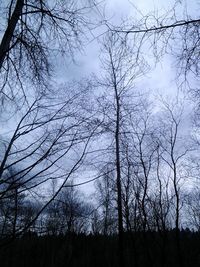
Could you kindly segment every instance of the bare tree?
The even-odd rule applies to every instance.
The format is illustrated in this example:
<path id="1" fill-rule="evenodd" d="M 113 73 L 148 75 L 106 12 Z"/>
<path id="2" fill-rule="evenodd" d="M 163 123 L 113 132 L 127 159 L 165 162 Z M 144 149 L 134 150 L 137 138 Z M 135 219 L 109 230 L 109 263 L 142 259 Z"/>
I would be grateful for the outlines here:
<path id="1" fill-rule="evenodd" d="M 200 21 L 199 14 L 195 12 L 195 8 L 198 9 L 199 2 L 194 0 L 194 8 L 193 12 L 188 13 L 188 9 L 184 5 L 184 1 L 176 1 L 174 5 L 170 6 L 168 11 L 164 13 L 152 10 L 149 14 L 143 15 L 142 12 L 136 12 L 138 16 L 134 21 L 130 19 L 118 28 L 108 24 L 108 28 L 121 36 L 122 39 L 130 38 L 134 41 L 133 45 L 135 46 L 135 40 L 137 40 L 137 44 L 138 54 L 139 54 L 148 49 L 153 52 L 156 62 L 166 53 L 171 54 L 176 57 L 176 65 L 178 72 L 178 77 L 183 77 L 184 81 L 190 84 L 192 83 L 191 76 L 195 76 L 198 81 L 199 73 L 199 46 L 200 40 L 199 36 L 200 26 Z"/>
<path id="2" fill-rule="evenodd" d="M 8 199 L 13 196 L 17 197 L 24 193 L 28 194 L 30 199 L 31 197 L 40 198 L 44 196 L 43 205 L 32 220 L 22 229 L 18 229 L 17 235 L 27 230 L 36 220 L 52 200 L 56 198 L 72 175 L 81 165 L 88 149 L 88 145 L 92 137 L 98 126 L 91 125 L 90 120 L 83 114 L 82 105 L 80 98 L 82 94 L 78 93 L 72 93 L 68 100 L 63 101 L 62 99 L 52 102 L 51 99 L 44 99 L 40 98 L 35 100 L 29 108 L 24 108 L 23 113 L 16 123 L 14 128 L 7 134 L 7 138 L 4 137 L 4 149 L 1 153 L 0 176 L 0 184 L 1 188 L 0 195 L 0 200 Z M 59 185 L 53 196 L 48 196 L 45 187 L 53 180 L 57 180 Z M 10 170 L 14 168 L 15 172 L 11 174 Z M 91 119 L 92 114 L 88 115 Z M 80 109 L 82 113 L 79 113 Z"/>
<path id="3" fill-rule="evenodd" d="M 107 168 L 105 167 L 104 166 L 105 171 L 106 171 L 101 179 L 96 181 L 96 190 L 95 197 L 97 194 L 98 202 L 98 211 L 99 209 L 101 213 L 101 217 L 98 222 L 101 222 L 102 228 L 101 226 L 102 230 L 101 232 L 106 236 L 111 234 L 116 233 L 116 226 L 117 217 L 115 200 L 116 200 L 115 188 L 114 169 L 112 165 L 113 164 L 108 164 Z M 112 168 L 112 170 L 109 169 Z"/>
<path id="4" fill-rule="evenodd" d="M 73 187 L 73 183 L 65 185 L 62 190 L 58 196 L 51 202 L 46 211 L 46 221 L 45 219 L 46 229 L 47 233 L 52 235 L 67 234 L 74 233 L 78 234 L 83 233 L 88 233 L 89 229 L 90 216 L 92 212 L 92 206 L 87 203 L 84 199 L 82 195 L 79 190 Z M 54 191 L 53 195 L 56 193 Z"/>
<path id="5" fill-rule="evenodd" d="M 110 135 L 113 145 L 111 151 L 110 162 L 114 162 L 114 164 L 116 171 L 117 204 L 118 216 L 119 249 L 119 266 L 123 266 L 124 262 L 123 255 L 123 233 L 124 231 L 123 220 L 122 185 L 122 168 L 121 164 L 122 158 L 122 154 L 121 137 L 126 125 L 126 115 L 128 111 L 133 112 L 135 108 L 133 100 L 135 95 L 133 89 L 134 88 L 133 83 L 134 79 L 146 71 L 146 66 L 142 60 L 140 66 L 135 59 L 134 61 L 135 56 L 134 50 L 129 47 L 128 43 L 124 43 L 115 35 L 112 33 L 105 37 L 102 50 L 102 61 L 103 77 L 98 80 L 99 86 L 104 92 L 103 97 L 99 99 L 104 116 L 104 120 L 101 126 L 104 126 L 105 134 Z"/>
<path id="6" fill-rule="evenodd" d="M 188 226 L 193 228 L 194 229 L 198 231 L 200 230 L 200 196 L 199 189 L 191 191 L 189 194 L 188 193 L 185 197 L 186 207 L 187 220 Z"/>
<path id="7" fill-rule="evenodd" d="M 53 64 L 51 58 L 66 53 L 68 57 L 71 57 L 77 49 L 81 49 L 81 45 L 84 41 L 85 29 L 90 30 L 90 20 L 88 15 L 90 11 L 96 4 L 92 1 L 88 1 L 78 2 L 73 0 L 67 1 L 53 1 L 12 0 L 1 2 L 1 8 L 5 15 L 2 15 L 2 22 L 1 26 L 2 38 L 0 44 L 0 67 L 1 75 L 0 79 L 1 83 L 0 92 L 0 96 L 12 100 L 19 96 L 27 98 L 31 83 L 34 89 L 37 87 L 42 93 L 48 84 L 48 81 L 51 74 Z"/>
<path id="8" fill-rule="evenodd" d="M 163 100 L 164 112 L 164 116 L 161 123 L 160 128 L 160 132 L 159 145 L 163 151 L 161 157 L 162 161 L 164 161 L 168 169 L 169 167 L 170 186 L 173 191 L 172 198 L 173 196 L 174 213 L 172 214 L 174 221 L 176 240 L 178 261 L 178 265 L 182 266 L 181 248 L 180 241 L 181 212 L 183 205 L 182 190 L 183 192 L 183 182 L 187 176 L 186 167 L 186 157 L 190 150 L 187 146 L 187 143 L 183 144 L 183 134 L 180 133 L 181 129 L 181 125 L 183 118 L 183 104 L 176 99 L 176 101 L 170 104 Z"/>
<path id="9" fill-rule="evenodd" d="M 20 183 L 18 177 L 15 176 L 17 170 L 14 170 L 14 168 L 10 168 L 5 176 L 5 178 L 9 177 L 8 184 L 12 184 L 9 191 L 5 193 L 5 197 L 1 199 L 1 222 L 2 226 L 1 231 L 1 237 L 10 236 L 12 236 L 12 238 L 15 238 L 16 233 L 19 228 L 20 228 L 19 221 L 19 216 L 21 212 L 25 196 L 25 194 L 23 193 L 19 194 Z M 7 186 L 5 184 L 1 184 L 1 191 L 6 190 Z"/>

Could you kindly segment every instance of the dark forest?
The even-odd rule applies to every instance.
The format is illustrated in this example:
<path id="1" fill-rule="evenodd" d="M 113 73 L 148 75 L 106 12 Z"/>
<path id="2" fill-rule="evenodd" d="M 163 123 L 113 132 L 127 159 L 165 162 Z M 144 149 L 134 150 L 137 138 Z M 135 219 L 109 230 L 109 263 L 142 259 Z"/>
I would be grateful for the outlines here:
<path id="1" fill-rule="evenodd" d="M 21 266 L 56 267 L 67 266 L 71 267 L 92 266 L 117 267 L 128 266 L 143 267 L 195 267 L 200 266 L 200 170 L 199 162 L 200 148 L 200 90 L 199 86 L 200 60 L 200 21 L 198 0 L 191 4 L 186 0 L 167 3 L 160 1 L 154 7 L 144 1 L 143 11 L 132 2 L 128 1 L 125 5 L 129 10 L 125 17 L 111 14 L 116 8 L 123 13 L 122 1 L 66 0 L 47 1 L 39 0 L 3 0 L 0 4 L 0 263 L 2 267 Z"/>

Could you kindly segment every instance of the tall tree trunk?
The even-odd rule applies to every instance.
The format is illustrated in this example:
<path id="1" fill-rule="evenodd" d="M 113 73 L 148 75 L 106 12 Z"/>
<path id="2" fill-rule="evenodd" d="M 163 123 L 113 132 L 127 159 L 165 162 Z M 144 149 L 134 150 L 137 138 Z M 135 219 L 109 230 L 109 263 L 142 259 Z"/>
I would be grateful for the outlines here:
<path id="1" fill-rule="evenodd" d="M 2 39 L 0 46 L 0 71 L 7 54 L 10 49 L 10 46 L 13 35 L 18 21 L 19 21 L 20 16 L 22 15 L 22 11 L 24 4 L 24 0 L 17 0 L 14 10 L 12 14 L 8 19 L 8 24 Z M 10 10 L 11 8 L 11 3 L 10 5 Z"/>
<path id="2" fill-rule="evenodd" d="M 118 216 L 118 225 L 119 245 L 119 265 L 120 267 L 124 266 L 124 251 L 123 232 L 123 223 L 122 204 L 122 198 L 121 179 L 121 173 L 120 154 L 120 107 L 119 98 L 116 86 L 115 87 L 115 91 L 116 109 L 116 120 L 115 139 L 116 158 L 116 162 L 117 182 L 117 194 Z"/>

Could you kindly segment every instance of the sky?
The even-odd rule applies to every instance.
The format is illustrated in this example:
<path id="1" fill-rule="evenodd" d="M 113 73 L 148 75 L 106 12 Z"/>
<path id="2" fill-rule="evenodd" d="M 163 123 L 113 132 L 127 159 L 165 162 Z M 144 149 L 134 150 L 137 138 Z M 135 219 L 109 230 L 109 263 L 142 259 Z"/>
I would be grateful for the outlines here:
<path id="1" fill-rule="evenodd" d="M 68 59 L 59 57 L 55 58 L 56 68 L 55 78 L 57 82 L 67 82 L 73 80 L 80 80 L 91 75 L 93 73 L 97 74 L 101 73 L 100 62 L 100 47 L 98 37 L 106 30 L 105 27 L 99 27 L 95 30 L 93 38 L 89 33 L 87 40 L 84 41 L 85 45 L 83 50 L 79 52 L 77 50 L 75 57 L 75 63 Z M 130 20 L 137 18 L 155 11 L 158 14 L 165 14 L 169 8 L 175 4 L 175 0 L 131 0 L 106 0 L 102 2 L 102 6 L 99 11 L 105 17 L 99 18 L 97 13 L 92 14 L 94 20 L 102 19 L 106 19 L 113 25 L 120 25 L 123 20 Z M 173 96 L 177 94 L 177 86 L 175 82 L 175 69 L 173 66 L 173 61 L 172 57 L 168 55 L 163 58 L 160 62 L 139 81 L 136 83 L 139 89 L 150 91 L 155 101 L 157 93 L 164 94 L 170 94 Z M 194 15 L 198 14 L 198 4 L 200 1 L 196 0 L 190 0 L 180 1 L 180 0 L 176 2 L 184 2 L 183 6 L 187 7 L 188 13 Z M 88 186 L 88 184 L 80 188 L 89 193 L 93 192 L 93 188 Z M 181 17 L 181 10 L 176 14 Z"/>
<path id="2" fill-rule="evenodd" d="M 98 37 L 100 34 L 106 31 L 105 27 L 98 27 L 94 33 L 96 39 L 89 35 L 87 41 L 85 41 L 85 46 L 83 51 L 76 53 L 75 58 L 75 62 L 62 58 L 57 58 L 56 60 L 57 66 L 56 79 L 61 82 L 66 82 L 75 79 L 81 79 L 89 76 L 93 73 L 98 74 L 101 72 L 100 63 L 100 47 Z M 130 21 L 135 18 L 139 18 L 143 15 L 146 15 L 154 12 L 158 14 L 165 14 L 174 4 L 176 0 L 170 0 L 166 1 L 162 0 L 142 0 L 138 1 L 132 0 L 106 0 L 100 9 L 100 13 L 113 25 L 120 25 L 123 19 Z M 158 91 L 162 93 L 174 94 L 177 86 L 174 83 L 175 76 L 174 63 L 173 59 L 169 56 L 165 56 L 157 65 L 154 69 L 150 71 L 141 83 L 141 87 L 157 92 Z M 198 14 L 198 1 L 194 1 L 184 0 L 182 6 L 187 8 L 189 14 Z M 182 13 L 179 8 L 179 11 L 176 15 L 181 17 Z"/>
<path id="3" fill-rule="evenodd" d="M 104 7 L 101 11 L 111 24 L 116 25 L 121 25 L 122 20 L 126 20 L 129 18 L 133 19 L 154 12 L 157 14 L 165 14 L 174 4 L 176 0 L 142 0 L 138 1 L 134 0 L 131 1 L 127 0 L 106 0 Z M 174 60 L 170 55 L 165 55 L 160 62 L 139 81 L 136 85 L 143 90 L 149 91 L 153 100 L 156 101 L 158 94 L 160 94 L 170 98 L 178 94 L 185 94 L 177 89 L 177 83 L 175 82 L 176 74 Z M 100 62 L 100 46 L 97 38 L 94 38 L 91 42 L 90 37 L 82 53 L 77 54 L 75 58 L 75 63 L 61 59 L 62 68 L 57 68 L 57 79 L 62 82 L 73 80 L 81 79 L 85 77 L 89 77 L 92 73 L 99 74 L 101 73 Z M 191 1 L 188 0 L 184 1 L 177 1 L 182 3 L 187 12 L 193 16 L 198 15 L 198 1 Z M 88 194 L 92 193 L 94 189 L 91 184 L 87 184 L 79 188 Z M 191 125 L 187 120 L 182 130 L 187 133 Z M 100 35 L 105 30 L 100 27 L 95 32 L 96 36 Z M 180 10 L 180 5 L 177 14 L 178 19 L 181 19 L 183 10 Z M 186 111 L 186 115 L 187 119 L 191 110 L 190 106 Z M 85 180 L 89 180 L 91 177 L 89 178 Z"/>

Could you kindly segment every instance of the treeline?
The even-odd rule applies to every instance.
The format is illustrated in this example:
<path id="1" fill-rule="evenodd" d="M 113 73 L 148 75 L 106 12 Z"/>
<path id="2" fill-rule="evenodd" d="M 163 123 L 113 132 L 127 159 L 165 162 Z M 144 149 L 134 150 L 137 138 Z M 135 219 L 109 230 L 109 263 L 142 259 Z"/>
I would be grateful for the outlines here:
<path id="1" fill-rule="evenodd" d="M 118 228 L 117 217 L 116 184 L 114 180 L 106 174 L 101 181 L 96 182 L 96 191 L 95 195 L 96 203 L 90 201 L 77 189 L 71 184 L 64 188 L 56 199 L 52 201 L 39 217 L 32 224 L 32 219 L 38 212 L 42 203 L 32 202 L 23 195 L 18 196 L 17 207 L 15 202 L 16 196 L 15 194 L 7 200 L 1 201 L 1 219 L 0 256 L 1 266 L 95 266 L 119 266 Z M 167 197 L 164 204 L 169 206 L 168 214 L 163 219 L 160 213 L 156 214 L 155 209 L 156 202 L 153 198 L 145 202 L 147 215 L 145 226 L 143 214 L 139 209 L 139 203 L 135 197 L 130 195 L 133 199 L 127 208 L 123 197 L 123 224 L 124 228 L 123 237 L 124 266 L 178 266 L 181 261 L 182 266 L 199 266 L 200 242 L 200 234 L 195 223 L 198 214 L 195 208 L 197 196 L 194 192 L 185 196 L 184 208 L 182 207 L 185 211 L 180 218 L 189 224 L 191 229 L 187 228 L 179 227 L 177 237 L 177 231 L 175 221 L 177 216 L 173 217 L 173 202 L 167 204 Z M 54 183 L 47 190 L 54 191 Z M 125 187 L 123 187 L 123 196 L 125 193 Z M 129 215 L 127 220 L 127 211 Z M 20 230 L 23 230 L 19 236 Z"/>
<path id="2" fill-rule="evenodd" d="M 54 267 L 61 267 L 68 266 L 72 267 L 85 266 L 89 267 L 95 266 L 99 267 L 108 266 L 119 266 L 118 256 L 117 252 L 118 246 L 118 239 L 117 235 L 104 236 L 106 235 L 78 234 L 72 233 L 64 235 L 47 235 L 39 236 L 35 233 L 29 231 L 23 236 L 15 241 L 11 244 L 1 248 L 0 258 L 2 267 L 23 266 L 36 266 L 43 267 L 47 266 Z M 175 231 L 171 230 L 166 233 L 166 240 L 164 244 L 163 237 L 157 232 L 150 231 L 146 232 L 128 233 L 124 233 L 124 266 L 136 266 L 140 267 L 147 266 L 153 266 L 157 267 L 162 266 L 178 266 L 179 262 L 177 255 L 175 241 Z M 199 247 L 200 239 L 200 234 L 197 232 L 192 232 L 188 229 L 180 231 L 182 267 L 198 267 L 200 262 L 199 255 L 200 251 Z"/>

